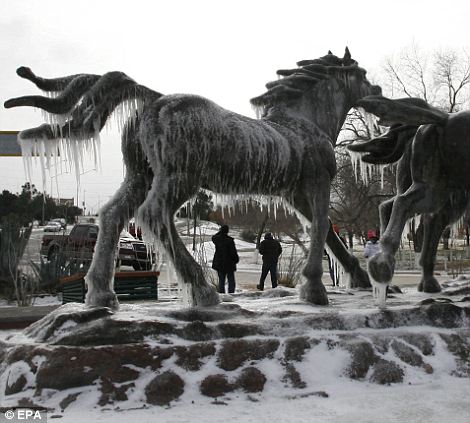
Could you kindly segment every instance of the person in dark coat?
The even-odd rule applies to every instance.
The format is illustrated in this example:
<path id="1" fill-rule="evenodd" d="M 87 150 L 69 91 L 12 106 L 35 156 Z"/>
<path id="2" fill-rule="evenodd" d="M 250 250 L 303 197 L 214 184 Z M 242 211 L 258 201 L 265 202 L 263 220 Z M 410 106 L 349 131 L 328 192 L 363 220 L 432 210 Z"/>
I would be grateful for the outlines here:
<path id="1" fill-rule="evenodd" d="M 278 241 L 274 239 L 271 233 L 266 233 L 264 239 L 259 246 L 259 252 L 262 256 L 263 262 L 261 275 L 259 285 L 257 285 L 257 289 L 262 290 L 264 289 L 264 282 L 269 271 L 271 278 L 272 288 L 277 288 L 277 265 L 279 257 L 282 253 L 282 249 L 281 245 Z"/>
<path id="2" fill-rule="evenodd" d="M 228 285 L 228 293 L 234 293 L 235 289 L 235 278 L 234 273 L 236 270 L 236 265 L 239 261 L 239 257 L 235 246 L 234 239 L 228 235 L 229 229 L 228 225 L 222 225 L 219 231 L 212 237 L 212 241 L 215 245 L 215 252 L 212 264 L 212 268 L 218 272 L 219 282 L 219 293 L 225 293 L 225 280 L 227 277 Z"/>

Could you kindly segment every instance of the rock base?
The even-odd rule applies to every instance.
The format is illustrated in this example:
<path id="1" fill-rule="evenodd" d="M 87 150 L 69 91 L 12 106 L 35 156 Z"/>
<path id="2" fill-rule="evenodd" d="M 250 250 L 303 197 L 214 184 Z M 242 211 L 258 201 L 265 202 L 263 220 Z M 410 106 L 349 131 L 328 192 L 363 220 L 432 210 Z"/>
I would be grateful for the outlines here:
<path id="1" fill-rule="evenodd" d="M 367 310 L 341 307 L 313 307 L 299 301 L 294 291 L 278 290 L 277 296 L 234 296 L 235 301 L 204 309 L 183 309 L 177 304 L 142 305 L 123 306 L 120 312 L 113 314 L 106 309 L 86 309 L 83 305 L 68 304 L 0 344 L 0 391 L 6 406 L 30 404 L 56 409 L 66 409 L 82 397 L 93 398 L 97 406 L 114 406 L 122 409 L 148 405 L 166 406 L 201 396 L 222 400 L 243 394 L 253 401 L 267 391 L 285 392 L 287 398 L 319 392 L 328 397 L 324 388 L 333 380 L 351 380 L 382 385 L 418 381 L 444 373 L 457 377 L 470 377 L 470 303 L 464 298 L 446 299 L 442 297 L 412 304 L 398 302 L 386 309 L 371 308 Z"/>

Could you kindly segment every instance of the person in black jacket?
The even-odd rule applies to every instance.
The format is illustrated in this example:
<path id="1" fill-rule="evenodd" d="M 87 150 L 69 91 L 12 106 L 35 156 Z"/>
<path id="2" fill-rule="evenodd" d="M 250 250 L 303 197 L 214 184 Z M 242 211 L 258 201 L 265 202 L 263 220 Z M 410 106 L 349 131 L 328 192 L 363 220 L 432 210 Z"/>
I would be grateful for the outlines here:
<path id="1" fill-rule="evenodd" d="M 235 289 L 235 278 L 234 273 L 236 270 L 236 265 L 239 261 L 239 257 L 235 246 L 234 239 L 228 235 L 229 229 L 228 225 L 222 225 L 219 231 L 212 237 L 212 241 L 215 245 L 215 252 L 212 265 L 212 268 L 218 272 L 219 282 L 219 293 L 225 293 L 225 280 L 227 277 L 228 283 L 228 293 L 234 293 Z"/>
<path id="2" fill-rule="evenodd" d="M 264 239 L 259 246 L 259 252 L 262 256 L 263 260 L 262 271 L 260 281 L 258 286 L 257 284 L 257 289 L 262 290 L 264 289 L 264 282 L 269 271 L 271 275 L 272 288 L 277 288 L 277 267 L 278 259 L 282 252 L 282 248 L 279 242 L 273 238 L 272 233 L 266 233 Z"/>

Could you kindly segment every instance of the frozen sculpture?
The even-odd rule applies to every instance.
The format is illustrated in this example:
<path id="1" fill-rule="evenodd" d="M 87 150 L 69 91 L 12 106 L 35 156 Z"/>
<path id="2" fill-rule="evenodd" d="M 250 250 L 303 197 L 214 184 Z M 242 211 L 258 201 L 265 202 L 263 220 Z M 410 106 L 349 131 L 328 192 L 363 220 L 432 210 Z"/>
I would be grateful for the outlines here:
<path id="1" fill-rule="evenodd" d="M 354 144 L 348 147 L 352 151 L 360 154 L 363 162 L 374 165 L 385 165 L 398 162 L 396 179 L 397 195 L 392 199 L 381 204 L 380 209 L 382 253 L 372 258 L 369 263 L 369 273 L 372 279 L 381 283 L 389 283 L 393 277 L 395 262 L 394 256 L 399 246 L 401 235 L 407 220 L 418 214 L 423 214 L 424 235 L 420 260 L 422 276 L 417 290 L 431 293 L 442 291 L 434 275 L 435 258 L 439 241 L 445 227 L 459 220 L 464 214 L 468 214 L 470 203 L 470 173 L 468 167 L 470 159 L 470 112 L 466 111 L 450 114 L 441 111 L 431 106 L 423 100 L 416 98 L 407 98 L 394 100 L 374 95 L 358 101 L 359 106 L 379 117 L 381 125 L 390 126 L 390 130 L 382 136 L 363 143 Z"/>
<path id="2" fill-rule="evenodd" d="M 88 288 L 86 305 L 118 308 L 118 301 L 113 290 L 114 262 L 119 233 L 129 218 L 135 214 L 140 224 L 156 238 L 172 260 L 179 276 L 188 288 L 190 305 L 207 306 L 219 303 L 218 293 L 206 282 L 202 269 L 191 256 L 176 231 L 173 219 L 175 212 L 201 188 L 225 195 L 247 194 L 281 198 L 309 221 L 311 239 L 309 255 L 303 271 L 306 281 L 301 288 L 301 298 L 316 304 L 328 304 L 328 299 L 322 280 L 322 262 L 325 240 L 357 286 L 368 282 L 367 275 L 359 266 L 357 260 L 346 251 L 329 226 L 328 215 L 330 183 L 336 172 L 334 145 L 347 113 L 361 98 L 381 92 L 379 87 L 371 85 L 366 77 L 366 71 L 358 66 L 347 50 L 341 59 L 330 52 L 320 59 L 300 61 L 297 68 L 277 71 L 281 79 L 268 83 L 264 94 L 250 101 L 260 114 L 260 119 L 252 119 L 224 109 L 205 98 L 194 95 L 164 95 L 140 85 L 121 72 L 112 72 L 102 75 L 81 74 L 54 79 L 38 78 L 29 68 L 21 67 L 17 72 L 20 77 L 27 79 L 46 92 L 48 96 L 27 96 L 8 100 L 4 107 L 31 106 L 42 109 L 49 114 L 50 123 L 20 132 L 19 137 L 25 156 L 36 154 L 41 156 L 45 166 L 57 152 L 73 161 L 78 169 L 84 149 L 96 149 L 99 133 L 114 110 L 121 106 L 122 149 L 126 172 L 125 180 L 114 196 L 100 211 L 100 230 L 92 263 L 86 277 Z"/>

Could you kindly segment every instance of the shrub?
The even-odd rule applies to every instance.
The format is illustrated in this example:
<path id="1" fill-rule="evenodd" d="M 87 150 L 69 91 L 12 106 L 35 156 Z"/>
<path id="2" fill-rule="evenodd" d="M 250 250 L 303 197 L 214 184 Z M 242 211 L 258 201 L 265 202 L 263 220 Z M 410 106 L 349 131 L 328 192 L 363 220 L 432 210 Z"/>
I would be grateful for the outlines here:
<path id="1" fill-rule="evenodd" d="M 255 242 L 257 235 L 255 232 L 249 229 L 245 229 L 241 231 L 240 236 L 243 241 L 253 243 Z"/>

